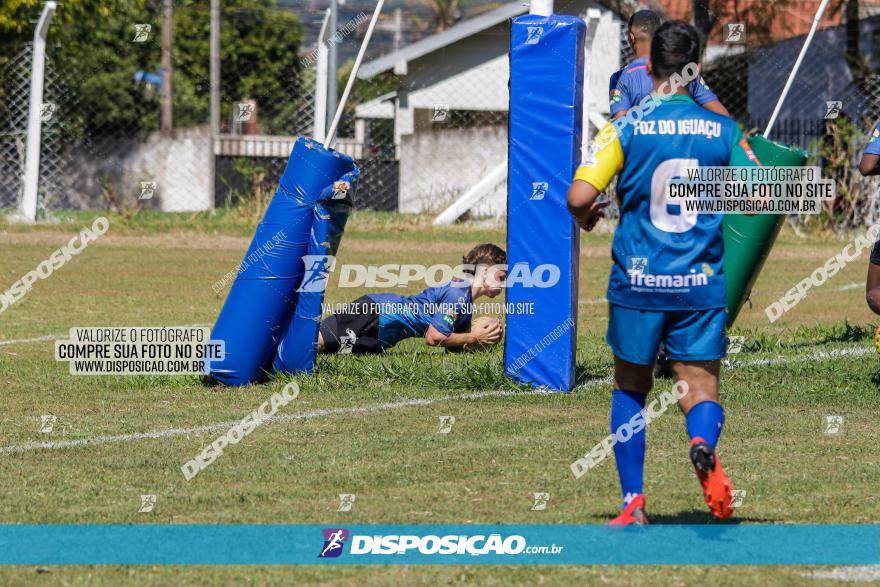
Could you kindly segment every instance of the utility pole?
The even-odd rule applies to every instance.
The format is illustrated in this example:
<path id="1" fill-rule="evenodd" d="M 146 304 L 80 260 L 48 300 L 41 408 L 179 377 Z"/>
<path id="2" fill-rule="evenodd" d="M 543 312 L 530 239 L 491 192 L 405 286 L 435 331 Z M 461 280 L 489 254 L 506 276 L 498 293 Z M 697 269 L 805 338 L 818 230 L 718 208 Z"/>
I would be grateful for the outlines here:
<path id="1" fill-rule="evenodd" d="M 210 76 L 210 133 L 209 166 L 210 179 L 209 183 L 210 195 L 210 202 L 214 202 L 216 194 L 216 170 L 215 143 L 220 131 L 220 0 L 211 0 L 210 5 L 210 62 L 209 66 Z"/>
<path id="2" fill-rule="evenodd" d="M 332 118 L 336 109 L 337 97 L 337 42 L 335 37 L 338 28 L 337 19 L 338 7 L 339 3 L 338 0 L 331 0 L 330 7 L 330 17 L 328 25 L 328 31 L 330 40 L 329 44 L 328 59 L 328 77 L 327 81 L 328 85 L 327 98 L 327 127 L 329 128 L 332 123 Z"/>
<path id="3" fill-rule="evenodd" d="M 173 0 L 163 0 L 162 52 L 162 86 L 161 109 L 161 129 L 163 134 L 170 135 L 173 125 L 172 95 L 173 97 L 172 80 L 173 67 L 172 63 L 173 21 Z"/>
<path id="4" fill-rule="evenodd" d="M 403 25 L 401 8 L 395 8 L 394 12 L 393 35 L 393 45 L 395 51 L 399 50 L 402 44 L 402 31 Z"/>
<path id="5" fill-rule="evenodd" d="M 25 159 L 25 170 L 22 181 L 23 185 L 22 199 L 20 205 L 22 214 L 25 219 L 31 222 L 35 221 L 38 202 L 38 196 L 42 123 L 41 119 L 44 84 L 47 33 L 56 10 L 56 4 L 53 0 L 44 5 L 34 33 L 28 116 L 27 137 Z"/>
<path id="6" fill-rule="evenodd" d="M 210 0 L 210 20 L 211 24 L 210 35 L 210 121 L 212 138 L 220 133 L 220 0 Z"/>

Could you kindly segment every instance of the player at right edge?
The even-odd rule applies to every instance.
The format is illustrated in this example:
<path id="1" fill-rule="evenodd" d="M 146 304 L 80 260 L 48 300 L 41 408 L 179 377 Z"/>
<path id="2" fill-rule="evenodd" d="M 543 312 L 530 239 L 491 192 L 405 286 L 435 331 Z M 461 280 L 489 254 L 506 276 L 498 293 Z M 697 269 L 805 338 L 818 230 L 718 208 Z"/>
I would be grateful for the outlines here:
<path id="1" fill-rule="evenodd" d="M 677 401 L 685 416 L 690 445 L 689 455 L 710 510 L 720 520 L 732 516 L 733 485 L 718 460 L 716 449 L 724 421 L 724 411 L 718 400 L 720 361 L 726 354 L 726 283 L 723 268 L 722 215 L 690 213 L 668 199 L 668 180 L 687 175 L 687 169 L 705 166 L 760 166 L 734 121 L 695 104 L 685 83 L 664 97 L 656 91 L 699 64 L 701 48 L 698 32 L 684 21 L 670 21 L 660 26 L 653 37 L 647 64 L 655 94 L 653 107 L 635 122 L 605 126 L 596 140 L 593 155 L 578 168 L 568 193 L 568 208 L 582 229 L 592 230 L 607 204 L 597 200 L 616 175 L 620 217 L 612 243 L 613 265 L 607 293 L 610 315 L 606 340 L 615 355 L 615 367 L 611 411 L 612 433 L 643 409 L 653 382 L 653 365 L 660 343 L 664 343 L 676 382 L 685 381 L 687 392 Z M 616 525 L 648 524 L 643 486 L 646 433 L 644 427 L 625 441 L 613 446 L 623 497 L 623 512 L 609 523 Z"/>

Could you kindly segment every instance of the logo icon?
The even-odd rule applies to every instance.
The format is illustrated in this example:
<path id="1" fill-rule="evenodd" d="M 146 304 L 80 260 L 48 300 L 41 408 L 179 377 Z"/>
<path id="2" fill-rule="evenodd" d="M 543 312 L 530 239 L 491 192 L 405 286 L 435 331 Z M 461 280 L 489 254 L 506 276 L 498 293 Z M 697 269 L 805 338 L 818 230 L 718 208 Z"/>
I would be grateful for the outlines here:
<path id="1" fill-rule="evenodd" d="M 743 501 L 747 494 L 747 490 L 742 490 L 734 489 L 731 494 L 730 507 L 735 509 L 741 506 Z"/>
<path id="2" fill-rule="evenodd" d="M 540 41 L 544 31 L 543 27 L 527 27 L 527 38 L 524 44 L 529 45 L 536 44 Z"/>
<path id="3" fill-rule="evenodd" d="M 548 182 L 532 182 L 532 192 L 530 200 L 543 200 L 545 197 L 549 186 Z"/>
<path id="4" fill-rule="evenodd" d="M 533 495 L 534 501 L 530 511 L 541 511 L 546 510 L 550 497 L 549 493 L 543 492 L 534 492 Z"/>
<path id="5" fill-rule="evenodd" d="M 337 511 L 342 512 L 346 512 L 351 511 L 356 498 L 356 494 L 339 494 L 339 505 Z"/>
<path id="6" fill-rule="evenodd" d="M 350 182 L 346 181 L 338 181 L 333 184 L 333 194 L 331 199 L 344 199 L 346 196 L 351 186 Z"/>
<path id="7" fill-rule="evenodd" d="M 141 43 L 146 42 L 149 38 L 151 30 L 151 24 L 135 24 L 135 34 L 132 42 Z"/>
<path id="8" fill-rule="evenodd" d="M 317 558 L 334 558 L 338 557 L 342 554 L 344 545 L 349 536 L 348 530 L 343 528 L 326 528 L 322 530 L 324 539 L 322 549 Z"/>
<path id="9" fill-rule="evenodd" d="M 829 119 L 834 119 L 838 118 L 842 108 L 842 101 L 826 101 L 826 111 L 824 117 L 827 121 Z"/>
<path id="10" fill-rule="evenodd" d="M 634 275 L 642 275 L 647 273 L 648 269 L 648 257 L 629 257 L 630 264 L 630 268 L 626 273 L 631 277 Z"/>
<path id="11" fill-rule="evenodd" d="M 440 425 L 437 434 L 449 434 L 452 430 L 452 428 L 455 422 L 455 416 L 439 416 Z"/>
<path id="12" fill-rule="evenodd" d="M 141 187 L 140 195 L 138 197 L 139 200 L 145 200 L 152 199 L 157 188 L 157 182 L 153 181 L 146 181 L 140 183 Z"/>
<path id="13" fill-rule="evenodd" d="M 353 348 L 357 341 L 357 337 L 355 333 L 352 329 L 346 329 L 346 334 L 340 337 L 340 348 L 337 354 L 350 354 L 353 352 Z"/>
<path id="14" fill-rule="evenodd" d="M 57 416 L 53 415 L 41 415 L 41 421 L 39 431 L 41 433 L 47 434 L 52 432 L 57 421 Z"/>
<path id="15" fill-rule="evenodd" d="M 843 420 L 843 416 L 833 415 L 827 415 L 826 418 L 826 424 L 825 435 L 835 435 L 840 434 L 842 430 Z"/>
<path id="16" fill-rule="evenodd" d="M 148 495 L 141 495 L 141 504 L 138 510 L 138 513 L 149 513 L 153 511 L 155 505 L 157 500 L 157 496 L 152 494 Z"/>
<path id="17" fill-rule="evenodd" d="M 741 335 L 732 335 L 728 337 L 728 354 L 735 354 L 739 353 L 742 349 L 743 345 L 745 341 L 745 336 Z"/>
<path id="18" fill-rule="evenodd" d="M 254 111 L 254 103 L 237 103 L 237 114 L 235 120 L 237 122 L 246 122 L 250 121 Z"/>
<path id="19" fill-rule="evenodd" d="M 40 113 L 40 118 L 43 123 L 47 122 L 51 119 L 54 114 L 56 110 L 56 104 L 49 102 L 45 102 L 41 104 Z"/>
<path id="20" fill-rule="evenodd" d="M 325 291 L 329 274 L 334 269 L 336 261 L 335 256 L 329 255 L 304 255 L 303 260 L 305 268 L 305 272 L 301 286 L 296 290 L 299 292 L 321 292 Z"/>
<path id="21" fill-rule="evenodd" d="M 724 25 L 724 43 L 737 44 L 745 42 L 746 33 L 745 24 L 743 23 L 729 23 Z"/>
<path id="22" fill-rule="evenodd" d="M 448 120 L 449 114 L 449 104 L 434 103 L 431 121 L 434 122 L 444 122 Z"/>

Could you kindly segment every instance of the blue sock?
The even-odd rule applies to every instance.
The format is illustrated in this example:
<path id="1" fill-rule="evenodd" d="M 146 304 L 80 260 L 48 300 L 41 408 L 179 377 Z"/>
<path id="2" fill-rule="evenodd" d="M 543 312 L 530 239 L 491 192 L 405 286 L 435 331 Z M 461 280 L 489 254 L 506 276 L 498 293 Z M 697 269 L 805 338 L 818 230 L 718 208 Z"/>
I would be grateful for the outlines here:
<path id="1" fill-rule="evenodd" d="M 718 403 L 714 401 L 704 401 L 693 406 L 688 413 L 686 417 L 686 425 L 688 434 L 691 439 L 698 436 L 704 439 L 709 446 L 713 449 L 715 448 L 721 433 L 724 422 L 724 411 L 722 406 Z"/>
<path id="2" fill-rule="evenodd" d="M 614 446 L 614 453 L 622 491 L 624 499 L 623 505 L 624 509 L 632 498 L 643 493 L 643 470 L 646 446 L 646 434 L 644 429 L 634 434 L 625 442 L 617 442 Z M 642 393 L 614 389 L 612 396 L 611 419 L 611 429 L 613 435 L 619 427 L 627 422 L 645 406 L 647 395 Z"/>

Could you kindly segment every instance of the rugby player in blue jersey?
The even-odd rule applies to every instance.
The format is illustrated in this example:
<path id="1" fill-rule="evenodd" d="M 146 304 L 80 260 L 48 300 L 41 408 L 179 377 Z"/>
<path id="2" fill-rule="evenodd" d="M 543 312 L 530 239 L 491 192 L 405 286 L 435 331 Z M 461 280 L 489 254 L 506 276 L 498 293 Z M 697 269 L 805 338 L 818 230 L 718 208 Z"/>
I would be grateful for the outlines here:
<path id="1" fill-rule="evenodd" d="M 693 26 L 679 20 L 662 24 L 653 36 L 647 68 L 657 97 L 636 117 L 628 117 L 629 123 L 609 124 L 600 132 L 590 158 L 579 167 L 567 195 L 569 209 L 581 228 L 591 231 L 606 205 L 596 199 L 617 174 L 620 217 L 612 243 L 613 265 L 607 293 L 610 315 L 606 339 L 615 356 L 614 390 L 612 395 L 611 426 L 613 432 L 640 414 L 653 383 L 652 367 L 661 342 L 665 345 L 676 381 L 687 383 L 687 393 L 679 399 L 690 440 L 690 458 L 703 489 L 705 501 L 715 516 L 724 520 L 733 514 L 731 503 L 733 486 L 721 466 L 715 451 L 724 420 L 724 411 L 718 400 L 719 361 L 726 353 L 726 286 L 723 265 L 722 216 L 694 213 L 668 199 L 668 180 L 688 175 L 686 170 L 703 166 L 749 166 L 760 165 L 733 120 L 707 110 L 694 103 L 686 84 L 661 97 L 659 90 L 698 66 L 701 40 Z M 646 524 L 643 472 L 646 434 L 643 426 L 628 439 L 613 446 L 623 495 L 623 511 L 612 524 Z"/>
<path id="2" fill-rule="evenodd" d="M 611 76 L 610 99 L 610 112 L 613 119 L 623 116 L 628 110 L 638 104 L 653 91 L 653 82 L 647 70 L 647 60 L 651 45 L 652 38 L 661 23 L 659 15 L 651 10 L 640 10 L 633 14 L 628 23 L 628 39 L 636 58 L 626 66 Z M 700 75 L 689 87 L 690 95 L 696 103 L 713 112 L 728 116 L 728 112 Z"/>
<path id="3" fill-rule="evenodd" d="M 880 314 L 880 239 L 875 244 L 871 252 L 866 285 L 866 300 L 870 309 L 876 314 Z M 867 145 L 860 160 L 859 169 L 863 176 L 880 175 L 880 122 L 872 127 Z M 880 350 L 880 328 L 878 328 L 875 338 L 875 342 Z"/>
<path id="4" fill-rule="evenodd" d="M 476 246 L 463 259 L 464 270 L 473 277 L 466 280 L 454 280 L 411 296 L 388 293 L 366 295 L 347 305 L 344 311 L 329 316 L 322 321 L 319 328 L 318 352 L 328 353 L 379 354 L 406 338 L 422 337 L 429 346 L 440 346 L 452 350 L 479 350 L 495 344 L 500 340 L 502 333 L 501 322 L 495 318 L 485 317 L 472 321 L 473 301 L 483 296 L 493 298 L 500 294 L 506 275 L 506 253 L 496 245 L 487 243 Z"/>

